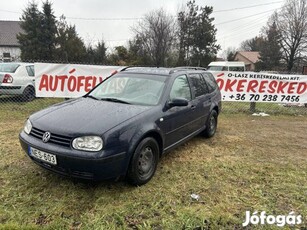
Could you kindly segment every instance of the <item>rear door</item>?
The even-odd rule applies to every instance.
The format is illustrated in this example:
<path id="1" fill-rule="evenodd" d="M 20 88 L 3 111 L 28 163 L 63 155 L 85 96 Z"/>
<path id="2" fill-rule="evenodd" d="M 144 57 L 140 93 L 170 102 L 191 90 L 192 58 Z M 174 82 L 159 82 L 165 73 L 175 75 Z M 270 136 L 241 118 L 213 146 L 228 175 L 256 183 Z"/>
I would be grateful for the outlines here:
<path id="1" fill-rule="evenodd" d="M 25 65 L 27 66 L 23 66 L 23 75 L 22 73 L 21 77 L 23 81 L 23 84 L 24 86 L 31 85 L 34 87 L 35 87 L 35 82 L 34 84 L 35 78 L 34 69 L 34 65 Z"/>
<path id="2" fill-rule="evenodd" d="M 193 99 L 194 103 L 196 106 L 195 110 L 195 114 L 197 121 L 194 128 L 196 130 L 198 130 L 204 127 L 208 117 L 210 113 L 211 103 L 212 103 L 211 98 L 211 96 L 209 92 L 209 88 L 202 74 L 198 73 L 193 73 L 189 75 L 189 79 L 191 82 Z"/>
<path id="3" fill-rule="evenodd" d="M 211 73 L 207 72 L 202 73 L 202 75 L 204 78 L 208 86 L 209 92 L 210 97 L 212 102 L 217 105 L 219 104 L 217 103 L 221 101 L 221 94 L 217 84 L 214 77 Z"/>

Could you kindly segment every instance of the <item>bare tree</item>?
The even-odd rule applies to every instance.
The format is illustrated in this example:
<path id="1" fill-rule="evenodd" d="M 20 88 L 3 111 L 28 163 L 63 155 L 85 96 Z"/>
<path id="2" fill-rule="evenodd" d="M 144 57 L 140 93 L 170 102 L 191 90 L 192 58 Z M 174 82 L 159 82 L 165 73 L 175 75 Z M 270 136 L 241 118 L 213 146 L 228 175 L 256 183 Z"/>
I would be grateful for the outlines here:
<path id="1" fill-rule="evenodd" d="M 134 27 L 132 29 L 136 37 L 141 41 L 142 47 L 147 53 L 151 57 L 153 65 L 158 66 L 163 66 L 166 64 L 168 53 L 171 49 L 175 38 L 175 21 L 173 17 L 169 15 L 161 8 L 161 9 L 153 11 L 149 13 Z"/>
<path id="2" fill-rule="evenodd" d="M 239 49 L 242 51 L 259 51 L 261 48 L 263 44 L 264 40 L 263 36 L 257 36 L 251 39 L 246 40 L 242 42 Z"/>
<path id="3" fill-rule="evenodd" d="M 307 44 L 307 7 L 306 0 L 287 0 L 286 4 L 282 7 L 281 11 L 274 14 L 272 18 L 275 22 L 281 37 L 281 45 L 283 53 L 283 58 L 287 64 L 287 70 L 291 71 L 294 66 L 295 62 L 306 52 Z"/>

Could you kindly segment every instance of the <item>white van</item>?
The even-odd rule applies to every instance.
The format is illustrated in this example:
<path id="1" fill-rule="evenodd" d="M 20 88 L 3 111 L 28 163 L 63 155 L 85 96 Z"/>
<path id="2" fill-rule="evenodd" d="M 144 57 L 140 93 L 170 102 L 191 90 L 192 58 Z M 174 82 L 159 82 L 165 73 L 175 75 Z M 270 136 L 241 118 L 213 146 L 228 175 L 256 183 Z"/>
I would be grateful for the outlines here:
<path id="1" fill-rule="evenodd" d="M 217 61 L 218 62 L 211 62 L 208 66 L 207 70 L 210 71 L 245 71 L 245 66 L 244 62 L 240 62 L 228 61 L 224 62 L 226 61 L 221 62 Z"/>

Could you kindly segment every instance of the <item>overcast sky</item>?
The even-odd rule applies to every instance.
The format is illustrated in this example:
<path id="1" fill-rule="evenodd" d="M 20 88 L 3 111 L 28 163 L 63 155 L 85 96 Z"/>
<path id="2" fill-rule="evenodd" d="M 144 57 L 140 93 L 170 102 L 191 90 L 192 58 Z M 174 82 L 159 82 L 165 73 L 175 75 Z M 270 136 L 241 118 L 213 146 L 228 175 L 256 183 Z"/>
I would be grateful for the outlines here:
<path id="1" fill-rule="evenodd" d="M 132 0 L 128 1 L 122 0 L 52 0 L 54 12 L 57 17 L 63 14 L 67 19 L 68 23 L 76 25 L 77 32 L 82 37 L 86 44 L 93 44 L 102 39 L 105 41 L 108 47 L 112 47 L 120 45 L 125 45 L 128 39 L 132 38 L 131 27 L 136 24 L 139 19 L 152 10 L 162 8 L 166 10 L 169 14 L 176 15 L 179 10 L 186 4 L 187 0 Z M 239 47 L 241 42 L 258 35 L 262 27 L 265 26 L 270 15 L 284 4 L 285 0 L 280 1 L 274 0 L 196 0 L 196 4 L 202 6 L 212 6 L 214 11 L 212 15 L 215 18 L 214 23 L 217 29 L 217 39 L 223 50 L 229 47 Z M 27 5 L 29 1 L 21 0 L 0 0 L 0 20 L 19 20 L 22 11 Z M 41 10 L 41 0 L 37 1 Z"/>

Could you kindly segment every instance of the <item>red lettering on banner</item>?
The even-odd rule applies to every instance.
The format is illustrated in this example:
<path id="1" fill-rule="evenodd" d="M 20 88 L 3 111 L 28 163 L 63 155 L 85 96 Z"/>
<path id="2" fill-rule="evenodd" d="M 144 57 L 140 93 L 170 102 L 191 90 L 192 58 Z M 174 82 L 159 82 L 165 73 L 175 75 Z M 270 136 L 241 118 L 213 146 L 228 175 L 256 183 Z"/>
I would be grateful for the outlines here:
<path id="1" fill-rule="evenodd" d="M 79 93 L 84 88 L 84 92 L 89 92 L 92 88 L 96 86 L 97 80 L 97 78 L 99 82 L 103 81 L 103 77 L 96 78 L 98 77 L 92 76 L 77 76 L 77 77 L 72 75 L 68 77 L 67 75 L 57 75 L 53 76 L 51 75 L 43 74 L 40 81 L 39 87 L 39 91 L 43 91 L 42 90 L 55 92 L 59 90 L 64 93 L 66 87 L 70 92 L 76 91 L 76 89 Z M 70 73 L 75 72 L 74 68 L 73 70 L 68 73 Z"/>
<path id="2" fill-rule="evenodd" d="M 278 88 L 277 89 L 277 93 L 285 93 L 284 90 L 289 84 L 289 82 L 279 82 Z"/>
<path id="3" fill-rule="evenodd" d="M 80 92 L 80 88 L 84 86 L 83 80 L 84 81 L 85 80 L 85 76 L 78 76 L 77 81 L 77 91 Z"/>
<path id="4" fill-rule="evenodd" d="M 97 78 L 94 77 L 93 80 L 93 87 L 97 86 L 96 85 Z"/>
<path id="5" fill-rule="evenodd" d="M 307 83 L 302 82 L 298 84 L 297 93 L 298 94 L 302 94 L 306 93 L 307 89 Z"/>
<path id="6" fill-rule="evenodd" d="M 269 93 L 274 93 L 276 90 L 276 86 L 277 88 L 278 82 L 276 81 L 271 81 L 269 84 L 268 89 L 269 87 L 268 92 Z"/>
<path id="7" fill-rule="evenodd" d="M 257 92 L 256 89 L 258 86 L 258 81 L 256 80 L 251 80 L 249 83 L 247 88 L 247 92 L 252 92 L 256 93 Z"/>
<path id="8" fill-rule="evenodd" d="M 289 85 L 289 87 L 287 93 L 289 94 L 293 94 L 295 89 L 295 87 L 294 86 L 298 84 L 295 82 L 291 82 Z"/>
<path id="9" fill-rule="evenodd" d="M 70 92 L 74 92 L 76 89 L 77 85 L 77 81 L 76 77 L 72 76 L 70 76 L 68 80 L 68 84 L 67 85 L 68 89 Z"/>
<path id="10" fill-rule="evenodd" d="M 58 76 L 57 76 L 60 82 L 60 89 L 62 93 L 64 90 L 66 79 L 68 79 L 68 77 L 69 76 L 65 75 L 60 76 L 62 75 Z"/>
<path id="11" fill-rule="evenodd" d="M 93 81 L 93 77 L 91 76 L 85 78 L 85 83 L 84 88 L 85 86 L 84 90 L 85 88 L 85 92 L 88 92 L 93 88 L 90 82 Z"/>
<path id="12" fill-rule="evenodd" d="M 229 79 L 226 81 L 225 89 L 224 89 L 227 93 L 228 91 L 232 92 L 235 91 L 231 88 L 237 83 L 237 80 L 233 80 Z"/>
<path id="13" fill-rule="evenodd" d="M 266 86 L 268 82 L 269 81 L 261 81 L 260 84 L 259 89 L 259 93 L 265 93 Z"/>
<path id="14" fill-rule="evenodd" d="M 216 80 L 216 81 L 218 85 L 220 90 L 222 90 L 224 85 L 224 79 L 220 78 L 219 78 L 217 79 Z"/>
<path id="15" fill-rule="evenodd" d="M 54 77 L 50 75 L 49 78 L 49 87 L 50 91 L 54 91 L 52 92 L 56 91 L 58 82 L 57 76 Z"/>
<path id="16" fill-rule="evenodd" d="M 39 91 L 41 91 L 44 87 L 46 91 L 49 91 L 48 82 L 48 75 L 44 74 L 43 74 L 41 78 L 40 84 L 39 87 Z"/>
<path id="17" fill-rule="evenodd" d="M 245 84 L 243 84 L 247 82 L 247 80 L 239 80 L 238 83 L 237 88 L 237 92 L 243 92 L 244 90 L 244 88 Z"/>

